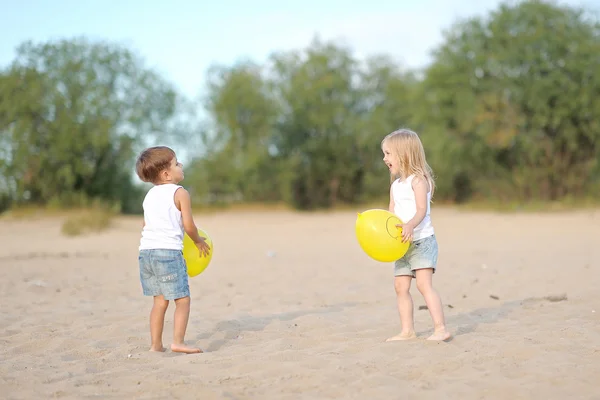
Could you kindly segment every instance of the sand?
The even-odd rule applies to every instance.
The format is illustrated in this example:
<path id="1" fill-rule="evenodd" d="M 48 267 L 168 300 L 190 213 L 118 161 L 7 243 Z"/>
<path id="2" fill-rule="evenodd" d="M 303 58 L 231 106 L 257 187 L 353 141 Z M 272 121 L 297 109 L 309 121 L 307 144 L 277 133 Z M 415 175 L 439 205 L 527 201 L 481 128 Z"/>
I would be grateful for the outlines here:
<path id="1" fill-rule="evenodd" d="M 205 350 L 201 355 L 149 354 L 148 314 L 153 301 L 142 295 L 138 277 L 137 248 L 142 219 L 122 217 L 106 232 L 71 238 L 60 235 L 60 218 L 33 220 L 0 219 L 0 397 L 4 399 L 87 398 L 118 399 L 508 399 L 600 399 L 600 211 L 541 214 L 493 214 L 434 208 L 433 218 L 440 247 L 439 268 L 433 279 L 444 303 L 448 327 L 455 335 L 450 342 L 433 343 L 424 340 L 432 331 L 431 319 L 414 284 L 412 290 L 415 306 L 415 325 L 419 338 L 413 341 L 385 343 L 385 339 L 400 332 L 392 283 L 392 265 L 371 261 L 359 248 L 354 235 L 355 211 L 307 214 L 288 212 L 230 212 L 196 216 L 197 224 L 209 232 L 217 247 L 207 271 L 191 280 L 192 310 L 186 341 Z M 173 304 L 166 313 L 165 345 L 172 339 Z"/>

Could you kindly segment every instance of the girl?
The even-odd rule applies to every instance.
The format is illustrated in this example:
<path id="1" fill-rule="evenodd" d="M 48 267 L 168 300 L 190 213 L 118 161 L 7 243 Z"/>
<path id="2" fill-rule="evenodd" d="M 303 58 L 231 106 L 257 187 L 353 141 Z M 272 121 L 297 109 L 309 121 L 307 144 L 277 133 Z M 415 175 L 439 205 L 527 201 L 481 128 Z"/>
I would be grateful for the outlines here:
<path id="1" fill-rule="evenodd" d="M 395 262 L 395 278 L 394 283 L 402 328 L 400 333 L 386 341 L 404 340 L 416 338 L 413 317 L 413 303 L 410 291 L 412 279 L 416 278 L 417 288 L 424 298 L 434 324 L 434 333 L 427 339 L 441 341 L 449 339 L 451 335 L 446 329 L 442 305 L 439 295 L 432 287 L 432 276 L 436 268 L 438 252 L 438 246 L 430 216 L 430 203 L 435 187 L 431 169 L 427 163 L 422 143 L 415 132 L 405 129 L 401 129 L 388 134 L 383 140 L 381 145 L 384 156 L 383 160 L 390 170 L 391 181 L 389 211 L 397 215 L 404 223 L 397 226 L 402 228 L 402 242 L 412 242 L 406 254 Z"/>

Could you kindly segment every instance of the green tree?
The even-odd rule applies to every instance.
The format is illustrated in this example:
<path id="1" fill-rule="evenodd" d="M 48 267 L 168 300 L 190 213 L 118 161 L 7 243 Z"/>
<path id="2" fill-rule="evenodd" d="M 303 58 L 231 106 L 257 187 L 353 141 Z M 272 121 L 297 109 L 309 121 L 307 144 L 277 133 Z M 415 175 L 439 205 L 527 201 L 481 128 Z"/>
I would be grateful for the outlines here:
<path id="1" fill-rule="evenodd" d="M 287 54 L 276 54 L 272 57 L 274 88 L 283 107 L 273 140 L 278 156 L 285 161 L 283 196 L 285 200 L 302 209 L 333 206 L 340 200 L 352 201 L 352 196 L 360 192 L 362 170 L 356 161 L 356 140 L 358 116 L 358 97 L 354 81 L 358 72 L 357 63 L 348 49 L 316 41 L 304 52 L 291 52 Z"/>
<path id="2" fill-rule="evenodd" d="M 434 156 L 445 183 L 444 194 L 459 199 L 469 187 L 486 196 L 505 198 L 556 200 L 568 195 L 582 196 L 597 179 L 600 133 L 600 25 L 583 10 L 539 1 L 527 1 L 514 5 L 503 4 L 486 18 L 474 18 L 455 25 L 446 35 L 446 42 L 436 51 L 434 63 L 427 71 L 423 85 L 424 101 L 430 111 L 429 127 L 439 139 L 440 146 Z"/>
<path id="3" fill-rule="evenodd" d="M 210 71 L 206 108 L 213 123 L 212 135 L 206 135 L 206 147 L 211 150 L 194 162 L 192 185 L 204 188 L 209 200 L 223 199 L 253 201 L 282 200 L 300 209 L 326 208 L 342 203 L 351 203 L 387 195 L 389 181 L 388 172 L 381 160 L 380 143 L 384 135 L 400 126 L 411 125 L 416 107 L 414 96 L 418 82 L 411 73 L 403 71 L 387 57 L 374 57 L 362 62 L 356 59 L 348 48 L 315 40 L 307 49 L 272 54 L 265 66 L 246 63 L 227 68 L 217 67 Z M 202 182 L 200 176 L 211 177 Z"/>
<path id="4" fill-rule="evenodd" d="M 277 114 L 277 106 L 270 94 L 267 81 L 263 78 L 263 68 L 252 63 L 243 63 L 229 68 L 221 66 L 213 66 L 208 73 L 208 92 L 204 106 L 211 117 L 212 127 L 209 134 L 205 132 L 203 145 L 206 154 L 194 163 L 194 172 L 189 181 L 196 187 L 198 192 L 212 197 L 217 201 L 230 198 L 248 201 L 266 201 L 277 200 L 278 182 L 272 176 L 272 171 L 269 167 L 272 162 L 269 152 L 269 146 L 274 120 Z"/>
<path id="5" fill-rule="evenodd" d="M 421 112 L 420 101 L 418 97 L 419 82 L 413 71 L 401 69 L 399 65 L 386 56 L 375 56 L 367 59 L 361 72 L 359 96 L 361 104 L 361 125 L 357 128 L 358 144 L 360 150 L 359 165 L 364 171 L 364 182 L 359 200 L 377 199 L 388 196 L 389 176 L 388 168 L 382 161 L 383 156 L 380 145 L 383 137 L 392 131 L 403 127 L 415 130 L 427 138 L 427 132 L 421 130 L 417 116 Z"/>
<path id="6" fill-rule="evenodd" d="M 138 145 L 164 135 L 170 117 L 174 115 L 177 95 L 170 85 L 149 69 L 144 68 L 142 61 L 129 49 L 103 42 L 93 42 L 83 39 L 75 39 L 37 44 L 27 42 L 18 47 L 16 60 L 0 74 L 0 130 L 2 134 L 2 148 L 0 170 L 3 180 L 1 188 L 17 203 L 30 202 L 41 204 L 71 205 L 85 199 L 97 198 L 130 207 L 134 188 L 131 177 L 133 152 Z"/>

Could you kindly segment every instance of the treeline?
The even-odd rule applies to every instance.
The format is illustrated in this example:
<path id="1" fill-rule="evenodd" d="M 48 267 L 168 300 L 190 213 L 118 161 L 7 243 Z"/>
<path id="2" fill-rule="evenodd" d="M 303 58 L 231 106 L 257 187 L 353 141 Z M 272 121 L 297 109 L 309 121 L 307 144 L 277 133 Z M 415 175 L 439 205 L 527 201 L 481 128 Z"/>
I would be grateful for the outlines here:
<path id="1" fill-rule="evenodd" d="M 592 196 L 600 192 L 600 25 L 593 11 L 538 1 L 527 1 L 514 5 L 502 5 L 485 17 L 460 21 L 444 34 L 445 42 L 435 50 L 432 64 L 422 71 L 406 70 L 384 55 L 359 61 L 350 48 L 316 40 L 306 49 L 272 54 L 264 65 L 250 62 L 227 66 L 214 66 L 208 73 L 206 93 L 199 105 L 181 95 L 166 81 L 143 65 L 133 51 L 110 43 L 89 41 L 83 38 L 38 44 L 26 43 L 19 47 L 15 61 L 0 72 L 0 209 L 27 203 L 68 207 L 96 200 L 116 205 L 124 212 L 138 212 L 145 188 L 138 184 L 132 172 L 135 153 L 148 144 L 166 143 L 194 158 L 186 167 L 185 185 L 192 191 L 197 204 L 240 202 L 285 202 L 299 209 L 316 209 L 386 197 L 389 180 L 380 149 L 381 137 L 400 126 L 420 132 L 437 179 L 436 200 L 463 202 L 477 198 L 501 201 L 545 201 Z M 201 107 L 210 119 L 199 119 Z"/>

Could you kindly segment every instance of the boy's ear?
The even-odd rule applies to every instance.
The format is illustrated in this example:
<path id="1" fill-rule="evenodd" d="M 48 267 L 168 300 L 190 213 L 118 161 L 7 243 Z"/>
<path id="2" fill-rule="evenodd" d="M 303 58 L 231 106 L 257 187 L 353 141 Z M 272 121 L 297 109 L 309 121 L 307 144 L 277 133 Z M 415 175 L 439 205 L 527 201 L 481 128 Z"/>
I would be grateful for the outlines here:
<path id="1" fill-rule="evenodd" d="M 169 176 L 169 172 L 168 169 L 165 169 L 160 172 L 161 179 L 162 178 L 164 180 L 168 180 Z"/>

